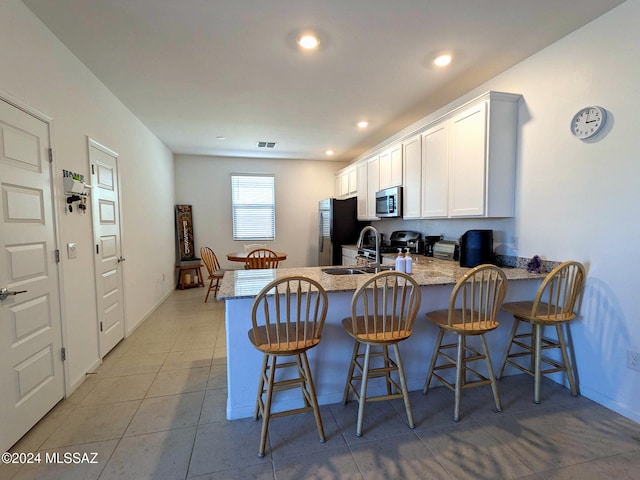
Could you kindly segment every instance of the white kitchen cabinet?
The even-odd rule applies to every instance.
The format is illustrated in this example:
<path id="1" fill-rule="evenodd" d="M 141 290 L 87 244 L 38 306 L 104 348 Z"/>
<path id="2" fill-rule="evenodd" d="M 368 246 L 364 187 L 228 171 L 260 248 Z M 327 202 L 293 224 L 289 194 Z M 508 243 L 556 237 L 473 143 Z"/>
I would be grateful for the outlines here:
<path id="1" fill-rule="evenodd" d="M 380 172 L 379 167 L 379 156 L 374 156 L 367 161 L 367 175 L 368 179 L 367 188 L 367 213 L 368 219 L 379 219 L 376 215 L 376 193 L 380 190 L 379 177 Z"/>
<path id="2" fill-rule="evenodd" d="M 403 142 L 403 177 L 403 218 L 421 218 L 422 189 L 422 158 L 421 154 L 422 150 L 421 139 L 421 135 L 417 135 Z"/>
<path id="3" fill-rule="evenodd" d="M 403 165 L 402 152 L 402 144 L 400 143 L 381 153 L 379 159 L 380 183 L 379 188 L 380 190 L 396 186 L 401 186 L 403 181 L 402 170 Z"/>
<path id="4" fill-rule="evenodd" d="M 517 106 L 520 95 L 490 92 L 443 118 L 422 133 L 422 195 L 421 218 L 488 217 L 510 217 L 514 215 L 515 192 L 515 172 L 517 125 Z"/>
<path id="5" fill-rule="evenodd" d="M 358 164 L 356 178 L 360 182 L 358 190 L 358 219 L 363 220 L 375 219 L 375 195 L 378 190 L 403 185 L 403 218 L 513 217 L 515 204 L 515 173 L 518 105 L 521 95 L 498 92 L 488 92 L 415 131 L 400 143 L 382 150 L 380 154 Z M 343 189 L 350 189 L 348 179 Z"/>
<path id="6" fill-rule="evenodd" d="M 357 183 L 358 187 L 357 192 L 357 218 L 360 220 L 364 220 L 368 219 L 368 163 L 366 160 L 358 162 L 357 167 Z"/>
<path id="7" fill-rule="evenodd" d="M 337 172 L 335 176 L 336 181 L 335 184 L 335 196 L 338 198 L 342 198 L 345 194 L 345 190 L 346 182 L 348 182 L 346 175 L 346 170 L 343 169 Z"/>
<path id="8" fill-rule="evenodd" d="M 357 195 L 357 170 L 356 165 L 349 165 L 336 173 L 336 190 L 335 195 L 339 198 L 348 198 Z"/>
<path id="9" fill-rule="evenodd" d="M 340 180 L 340 184 L 339 195 L 340 197 L 344 197 L 348 196 L 349 191 L 348 186 L 348 173 L 346 170 L 342 170 L 339 176 Z"/>
<path id="10" fill-rule="evenodd" d="M 351 165 L 347 167 L 348 189 L 348 194 L 351 198 L 351 196 L 356 196 L 358 188 L 357 175 L 357 165 Z"/>
<path id="11" fill-rule="evenodd" d="M 448 167 L 448 122 L 444 121 L 425 131 L 422 136 L 422 164 L 421 181 L 422 185 L 421 216 L 428 218 L 440 218 L 448 216 L 448 201 L 449 178 Z"/>
<path id="12" fill-rule="evenodd" d="M 450 156 L 449 171 L 450 180 L 449 201 L 449 210 L 450 216 L 481 216 L 485 213 L 486 177 L 486 167 L 487 169 L 485 140 L 486 134 L 486 103 L 482 102 L 455 116 L 449 123 Z"/>
<path id="13" fill-rule="evenodd" d="M 477 103 L 455 115 L 449 122 L 449 217 L 510 217 L 514 215 L 515 203 L 515 171 L 517 128 L 517 102 L 521 96 L 491 92 Z"/>
<path id="14" fill-rule="evenodd" d="M 357 180 L 358 184 L 357 197 L 357 218 L 362 221 L 378 219 L 375 215 L 375 194 L 379 189 L 379 157 L 375 156 L 368 159 L 363 160 L 357 163 Z"/>

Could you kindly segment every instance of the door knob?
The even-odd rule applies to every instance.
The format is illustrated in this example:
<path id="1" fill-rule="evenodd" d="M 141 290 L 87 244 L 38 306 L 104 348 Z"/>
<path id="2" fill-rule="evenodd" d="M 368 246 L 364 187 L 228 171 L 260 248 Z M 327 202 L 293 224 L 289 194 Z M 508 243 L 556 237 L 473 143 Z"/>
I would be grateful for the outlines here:
<path id="1" fill-rule="evenodd" d="M 124 262 L 126 259 L 124 257 L 120 256 L 119 258 L 118 256 L 117 262 L 120 263 Z"/>
<path id="2" fill-rule="evenodd" d="M 8 296 L 15 295 L 28 292 L 26 290 L 18 291 L 10 291 L 6 288 L 0 288 L 0 301 L 1 301 L 7 298 Z"/>

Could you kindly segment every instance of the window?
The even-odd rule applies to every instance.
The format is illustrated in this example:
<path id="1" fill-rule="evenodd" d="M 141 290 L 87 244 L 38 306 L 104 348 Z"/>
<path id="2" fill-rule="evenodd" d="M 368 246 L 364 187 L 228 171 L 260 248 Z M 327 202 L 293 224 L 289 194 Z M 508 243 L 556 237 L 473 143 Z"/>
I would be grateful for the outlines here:
<path id="1" fill-rule="evenodd" d="M 275 179 L 273 175 L 232 175 L 232 194 L 233 236 L 234 240 L 275 240 Z"/>

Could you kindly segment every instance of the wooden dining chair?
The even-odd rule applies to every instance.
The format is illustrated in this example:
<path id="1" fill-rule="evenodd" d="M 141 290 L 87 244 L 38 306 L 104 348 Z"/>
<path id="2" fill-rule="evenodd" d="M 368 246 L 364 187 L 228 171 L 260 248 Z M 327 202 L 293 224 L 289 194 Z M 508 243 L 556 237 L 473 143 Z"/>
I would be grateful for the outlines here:
<path id="1" fill-rule="evenodd" d="M 249 339 L 253 346 L 263 353 L 263 357 L 254 416 L 256 420 L 262 415 L 262 428 L 258 456 L 264 456 L 270 419 L 309 411 L 313 411 L 321 443 L 326 441 L 313 380 L 306 352 L 319 344 L 326 316 L 328 305 L 327 293 L 317 281 L 301 276 L 288 276 L 273 281 L 263 288 L 254 301 L 252 308 L 252 328 L 248 332 Z M 302 393 L 303 407 L 271 413 L 274 392 L 300 387 Z"/>
<path id="2" fill-rule="evenodd" d="M 497 315 L 506 294 L 507 282 L 504 272 L 496 266 L 485 264 L 468 270 L 455 285 L 450 296 L 448 309 L 429 312 L 425 316 L 439 327 L 439 332 L 422 393 L 427 394 L 433 377 L 455 393 L 453 421 L 460 421 L 461 390 L 491 384 L 496 410 L 502 411 L 498 388 L 484 334 L 498 327 Z M 479 373 L 475 368 L 471 368 L 468 364 L 480 360 L 485 360 L 489 378 Z M 482 353 L 471 347 L 467 342 L 467 337 L 480 336 Z M 453 383 L 438 373 L 441 371 L 452 368 L 456 370 L 455 379 Z M 444 334 L 454 334 L 458 342 L 443 344 Z M 444 359 L 444 363 L 438 364 L 438 359 Z M 453 349 L 456 353 L 447 353 Z"/>
<path id="3" fill-rule="evenodd" d="M 265 248 L 260 248 L 251 251 L 247 256 L 245 262 L 245 269 L 269 269 L 278 267 L 279 262 L 277 254 L 272 250 Z"/>
<path id="4" fill-rule="evenodd" d="M 398 344 L 411 336 L 412 329 L 421 301 L 421 289 L 413 278 L 403 273 L 394 271 L 385 271 L 377 274 L 360 286 L 354 293 L 351 304 L 351 316 L 342 320 L 342 324 L 345 330 L 355 341 L 342 401 L 345 405 L 351 392 L 359 403 L 356 430 L 356 436 L 361 436 L 366 402 L 403 398 L 409 427 L 413 429 L 414 423 L 404 371 Z M 367 396 L 369 379 L 384 378 L 386 385 L 386 393 L 381 395 Z M 393 347 L 393 358 L 389 353 L 389 347 Z"/>
<path id="5" fill-rule="evenodd" d="M 220 282 L 224 275 L 224 271 L 220 267 L 219 261 L 211 248 L 207 247 L 201 247 L 200 251 L 200 255 L 204 264 L 207 269 L 209 277 L 209 283 L 204 302 L 208 301 L 209 294 L 213 291 L 215 298 L 219 289 Z"/>
<path id="6" fill-rule="evenodd" d="M 567 349 L 567 343 L 561 328 L 576 317 L 574 311 L 576 303 L 583 290 L 585 281 L 585 270 L 582 264 L 575 261 L 566 261 L 554 268 L 545 278 L 538 289 L 533 301 L 510 302 L 503 305 L 502 309 L 514 315 L 514 321 L 498 374 L 498 378 L 502 377 L 506 363 L 534 377 L 534 403 L 540 403 L 541 375 L 564 371 L 568 379 L 572 395 L 577 397 L 578 391 Z M 550 349 L 559 349 L 562 360 L 552 358 L 541 353 Z M 544 336 L 544 327 L 556 327 L 556 340 Z M 519 334 L 518 329 L 522 324 L 529 325 Z M 520 358 L 529 359 L 528 363 L 515 360 Z M 542 363 L 550 367 L 542 369 Z"/>

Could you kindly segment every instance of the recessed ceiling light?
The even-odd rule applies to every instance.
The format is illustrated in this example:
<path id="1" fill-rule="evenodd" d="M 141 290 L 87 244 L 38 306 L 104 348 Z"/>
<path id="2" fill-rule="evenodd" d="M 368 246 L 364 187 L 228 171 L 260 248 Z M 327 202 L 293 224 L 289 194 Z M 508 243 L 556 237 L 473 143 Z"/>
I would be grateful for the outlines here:
<path id="1" fill-rule="evenodd" d="M 325 154 L 328 156 L 332 156 L 334 153 L 334 151 L 330 149 L 329 149 L 325 151 Z"/>
<path id="2" fill-rule="evenodd" d="M 360 128 L 366 128 L 368 125 L 368 121 L 361 121 L 357 123 L 357 126 Z"/>
<path id="3" fill-rule="evenodd" d="M 447 54 L 442 54 L 435 58 L 433 62 L 435 66 L 442 67 L 449 65 L 451 63 L 452 59 L 451 55 Z"/>
<path id="4" fill-rule="evenodd" d="M 299 37 L 297 41 L 298 45 L 303 48 L 309 50 L 315 49 L 319 44 L 319 39 L 315 35 L 307 33 Z"/>
<path id="5" fill-rule="evenodd" d="M 218 140 L 224 140 L 227 138 L 224 136 L 221 135 L 214 137 Z"/>

